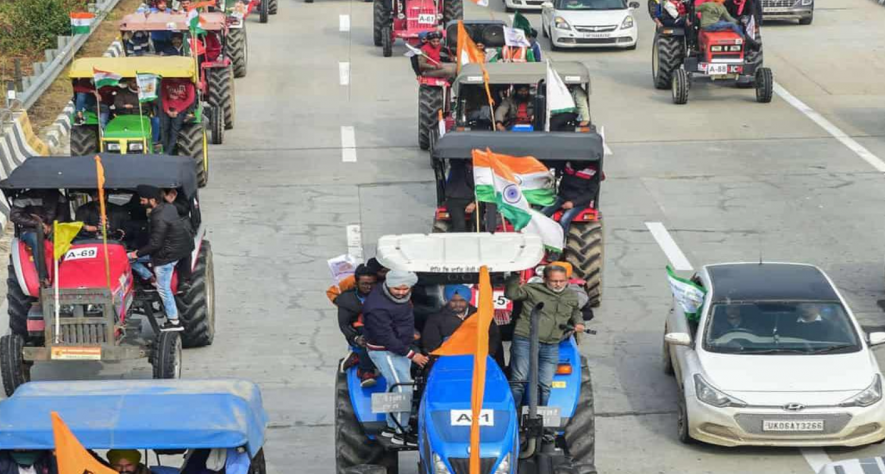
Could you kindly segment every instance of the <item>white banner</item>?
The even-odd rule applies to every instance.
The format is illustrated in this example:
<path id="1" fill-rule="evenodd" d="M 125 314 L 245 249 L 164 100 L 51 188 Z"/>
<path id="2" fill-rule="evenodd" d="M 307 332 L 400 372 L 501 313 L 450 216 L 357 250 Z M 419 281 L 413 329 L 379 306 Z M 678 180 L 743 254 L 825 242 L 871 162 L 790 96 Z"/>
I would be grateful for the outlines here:
<path id="1" fill-rule="evenodd" d="M 526 37 L 525 32 L 521 29 L 517 29 L 505 26 L 503 28 L 505 36 L 505 45 L 512 47 L 531 47 L 531 43 L 529 41 Z"/>

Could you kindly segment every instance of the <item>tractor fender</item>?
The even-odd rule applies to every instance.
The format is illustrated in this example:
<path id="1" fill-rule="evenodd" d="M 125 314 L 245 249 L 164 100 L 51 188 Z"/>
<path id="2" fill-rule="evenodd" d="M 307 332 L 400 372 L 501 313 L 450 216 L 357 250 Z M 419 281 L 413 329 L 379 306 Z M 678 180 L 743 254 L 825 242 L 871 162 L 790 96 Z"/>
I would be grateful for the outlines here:
<path id="1" fill-rule="evenodd" d="M 564 427 L 575 412 L 577 407 L 581 388 L 581 363 L 580 352 L 573 336 L 559 344 L 559 358 L 560 364 L 568 363 L 571 367 L 571 372 L 567 374 L 555 373 L 553 381 L 548 406 L 555 406 L 560 408 L 560 415 L 562 419 L 560 427 Z"/>
<path id="2" fill-rule="evenodd" d="M 12 239 L 11 246 L 13 250 L 11 253 L 13 266 L 14 267 L 17 281 L 23 293 L 30 297 L 39 298 L 40 294 L 39 281 L 35 264 L 33 260 L 28 257 L 27 250 L 25 244 L 16 237 Z M 47 268 L 51 268 L 51 259 L 47 264 Z"/>
<path id="3" fill-rule="evenodd" d="M 362 388 L 360 384 L 360 380 L 357 374 L 357 367 L 353 366 L 343 370 L 345 370 L 351 404 L 357 419 L 366 433 L 375 433 L 386 427 L 386 413 L 373 413 L 371 400 L 374 393 L 383 393 L 387 391 L 387 384 L 385 378 L 379 374 L 376 380 L 376 385 L 368 388 Z M 369 434 L 370 439 L 374 439 L 373 435 Z"/>
<path id="4" fill-rule="evenodd" d="M 194 242 L 194 249 L 191 256 L 191 264 L 192 270 L 195 270 L 200 251 L 202 247 L 206 233 L 205 224 L 200 224 L 200 225 L 195 233 Z"/>

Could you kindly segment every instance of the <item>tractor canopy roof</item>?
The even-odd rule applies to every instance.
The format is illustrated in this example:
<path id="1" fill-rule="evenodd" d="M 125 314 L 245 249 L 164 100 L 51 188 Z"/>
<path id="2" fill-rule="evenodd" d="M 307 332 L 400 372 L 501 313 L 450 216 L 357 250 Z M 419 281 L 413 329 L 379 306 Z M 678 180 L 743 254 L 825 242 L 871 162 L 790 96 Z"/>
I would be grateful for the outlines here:
<path id="1" fill-rule="evenodd" d="M 109 189 L 122 189 L 133 190 L 139 185 L 151 185 L 156 187 L 181 189 L 187 197 L 193 197 L 197 189 L 197 181 L 193 162 L 190 157 L 159 155 L 125 154 L 101 154 L 105 175 L 105 187 Z M 95 155 L 82 156 L 50 157 L 29 157 L 19 166 L 12 171 L 8 177 L 0 182 L 0 189 L 8 196 L 19 190 L 30 189 L 96 189 L 97 185 Z"/>
<path id="2" fill-rule="evenodd" d="M 544 256 L 544 247 L 540 237 L 532 234 L 512 233 L 436 233 L 432 234 L 411 234 L 382 236 L 379 240 L 376 251 L 376 257 L 381 264 L 388 268 L 423 273 L 478 273 L 481 266 L 487 266 L 490 272 L 520 271 L 536 266 Z"/>
<path id="3" fill-rule="evenodd" d="M 120 31 L 189 31 L 189 26 L 187 18 L 187 13 L 182 12 L 162 13 L 135 13 L 124 16 L 119 25 Z M 223 13 L 217 12 L 204 12 L 200 14 L 200 27 L 205 30 L 210 31 L 216 31 L 221 30 L 225 27 L 226 19 Z"/>
<path id="4" fill-rule="evenodd" d="M 500 62 L 484 64 L 489 76 L 490 84 L 536 84 L 546 78 L 547 66 L 545 62 L 511 63 Z M 574 61 L 551 62 L 552 67 L 562 78 L 566 84 L 589 84 L 590 80 L 589 70 L 584 64 Z M 479 64 L 468 64 L 463 66 L 453 85 L 453 92 L 457 95 L 460 88 L 465 85 L 483 85 L 483 74 Z"/>
<path id="5" fill-rule="evenodd" d="M 194 59 L 190 57 L 174 56 L 144 56 L 140 57 L 105 57 L 83 58 L 74 60 L 71 66 L 69 74 L 70 79 L 93 78 L 96 70 L 114 73 L 127 78 L 134 78 L 137 73 L 150 73 L 157 74 L 164 78 L 193 78 L 195 74 L 195 68 Z"/>
<path id="6" fill-rule="evenodd" d="M 86 449 L 160 449 L 245 448 L 253 458 L 264 444 L 268 417 L 263 407 L 260 389 L 252 382 L 231 379 L 227 380 L 133 380 L 34 382 L 22 385 L 12 397 L 0 403 L 0 449 L 54 449 L 51 412 L 57 412 Z"/>
<path id="7" fill-rule="evenodd" d="M 600 161 L 604 156 L 603 137 L 596 133 L 558 132 L 503 132 L 481 131 L 450 132 L 441 137 L 434 146 L 432 152 L 432 159 L 472 159 L 472 151 L 476 149 L 483 150 L 487 148 L 496 153 L 519 157 L 530 156 L 543 161 Z"/>

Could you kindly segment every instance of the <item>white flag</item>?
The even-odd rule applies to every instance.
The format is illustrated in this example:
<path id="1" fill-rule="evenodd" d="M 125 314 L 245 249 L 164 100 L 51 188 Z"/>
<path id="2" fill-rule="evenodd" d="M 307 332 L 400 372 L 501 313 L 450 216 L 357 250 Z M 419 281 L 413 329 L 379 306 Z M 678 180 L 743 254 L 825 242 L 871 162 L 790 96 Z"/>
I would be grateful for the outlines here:
<path id="1" fill-rule="evenodd" d="M 699 313 L 703 306 L 706 293 L 704 289 L 698 285 L 688 280 L 679 277 L 678 278 L 668 264 L 666 268 L 671 291 L 676 302 L 681 306 L 686 317 L 690 320 L 697 321 L 699 317 Z"/>
<path id="2" fill-rule="evenodd" d="M 574 112 L 576 111 L 575 103 L 571 94 L 564 82 L 557 72 L 551 67 L 549 59 L 547 61 L 546 87 L 547 101 L 547 119 L 545 127 L 545 131 L 549 131 L 550 123 L 550 117 L 556 114 Z"/>
<path id="3" fill-rule="evenodd" d="M 413 46 L 406 42 L 405 45 L 407 48 L 407 50 L 404 56 L 409 57 L 419 56 L 423 55 L 422 51 L 420 49 Z"/>
<path id="4" fill-rule="evenodd" d="M 505 37 L 505 45 L 512 47 L 531 47 L 531 44 L 527 38 L 525 32 L 521 29 L 513 28 L 504 26 L 503 28 Z"/>

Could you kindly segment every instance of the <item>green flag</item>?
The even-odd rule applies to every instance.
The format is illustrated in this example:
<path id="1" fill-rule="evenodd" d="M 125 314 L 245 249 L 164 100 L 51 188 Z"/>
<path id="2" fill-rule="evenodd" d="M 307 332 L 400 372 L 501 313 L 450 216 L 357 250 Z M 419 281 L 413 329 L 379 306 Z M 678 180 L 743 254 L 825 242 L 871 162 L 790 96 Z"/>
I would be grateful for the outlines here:
<path id="1" fill-rule="evenodd" d="M 680 277 L 675 274 L 669 265 L 666 268 L 671 291 L 675 300 L 682 308 L 687 319 L 691 321 L 698 322 L 700 317 L 700 312 L 704 304 L 706 292 L 701 286 L 689 280 Z"/>
<path id="2" fill-rule="evenodd" d="M 520 29 L 524 32 L 526 37 L 530 36 L 532 29 L 530 22 L 521 12 L 516 12 L 513 18 L 512 24 L 512 28 L 516 29 Z"/>
<path id="3" fill-rule="evenodd" d="M 158 85 L 160 77 L 159 75 L 148 73 L 136 73 L 136 78 L 139 90 L 139 100 L 141 103 L 148 102 L 158 99 Z"/>

